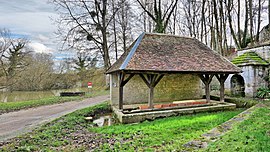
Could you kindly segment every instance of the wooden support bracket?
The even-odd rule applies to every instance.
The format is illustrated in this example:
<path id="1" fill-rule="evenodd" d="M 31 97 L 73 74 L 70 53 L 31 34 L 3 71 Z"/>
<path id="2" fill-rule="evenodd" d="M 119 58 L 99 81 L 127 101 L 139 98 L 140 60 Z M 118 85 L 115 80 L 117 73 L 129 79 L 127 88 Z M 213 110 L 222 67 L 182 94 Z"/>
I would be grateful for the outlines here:
<path id="1" fill-rule="evenodd" d="M 214 75 L 212 73 L 211 75 L 207 74 L 199 74 L 199 76 L 202 81 L 205 85 L 205 90 L 206 98 L 207 102 L 210 102 L 210 84 Z"/>
<path id="2" fill-rule="evenodd" d="M 146 77 L 142 74 L 139 74 L 142 79 L 148 87 L 149 89 L 149 95 L 148 104 L 149 108 L 153 109 L 152 108 L 154 107 L 153 103 L 154 91 L 155 86 L 159 83 L 162 78 L 163 78 L 164 74 L 159 74 L 161 75 L 155 74 L 147 74 Z"/>
<path id="3" fill-rule="evenodd" d="M 220 75 L 217 74 L 215 75 L 220 83 L 220 101 L 223 102 L 225 101 L 225 96 L 224 98 L 225 94 L 224 92 L 225 92 L 224 84 L 229 75 L 230 74 L 218 74 Z"/>
<path id="4" fill-rule="evenodd" d="M 123 108 L 123 88 L 125 85 L 135 74 L 131 74 L 125 79 L 126 74 L 124 72 L 121 72 L 118 74 L 119 78 L 119 109 L 122 110 Z"/>

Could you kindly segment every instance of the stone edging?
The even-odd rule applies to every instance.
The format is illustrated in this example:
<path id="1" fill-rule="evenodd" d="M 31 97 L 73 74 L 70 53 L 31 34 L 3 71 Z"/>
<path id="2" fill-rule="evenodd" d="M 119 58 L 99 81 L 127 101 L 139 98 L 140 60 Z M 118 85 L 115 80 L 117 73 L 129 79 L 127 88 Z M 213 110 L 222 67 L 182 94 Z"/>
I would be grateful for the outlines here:
<path id="1" fill-rule="evenodd" d="M 263 105 L 264 104 L 258 104 L 250 108 L 235 116 L 229 120 L 214 128 L 209 131 L 201 136 L 202 138 L 199 140 L 194 140 L 187 143 L 182 146 L 190 148 L 194 149 L 205 148 L 209 145 L 208 144 L 217 140 L 223 135 L 232 129 L 233 126 L 240 123 L 245 120 L 253 113 L 255 109 Z"/>

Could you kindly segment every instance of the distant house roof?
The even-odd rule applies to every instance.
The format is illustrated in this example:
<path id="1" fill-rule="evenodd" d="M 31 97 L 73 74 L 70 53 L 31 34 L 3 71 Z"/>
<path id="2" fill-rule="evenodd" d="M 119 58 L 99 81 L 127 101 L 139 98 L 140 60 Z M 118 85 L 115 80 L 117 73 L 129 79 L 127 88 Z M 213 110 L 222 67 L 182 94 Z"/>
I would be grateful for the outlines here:
<path id="1" fill-rule="evenodd" d="M 212 50 L 204 44 L 196 39 L 187 37 L 182 37 L 173 35 L 150 33 L 142 33 L 137 39 L 123 55 L 108 69 L 107 73 L 110 73 L 123 70 L 128 71 L 153 72 L 162 72 L 181 73 L 185 72 L 190 73 L 200 72 L 201 73 L 238 73 L 242 71 L 239 68 L 223 57 L 216 52 Z"/>
<path id="2" fill-rule="evenodd" d="M 258 55 L 257 53 L 253 52 L 247 52 L 233 59 L 232 62 L 233 63 L 239 66 L 254 65 L 262 65 L 266 66 L 270 64 L 269 63 Z"/>

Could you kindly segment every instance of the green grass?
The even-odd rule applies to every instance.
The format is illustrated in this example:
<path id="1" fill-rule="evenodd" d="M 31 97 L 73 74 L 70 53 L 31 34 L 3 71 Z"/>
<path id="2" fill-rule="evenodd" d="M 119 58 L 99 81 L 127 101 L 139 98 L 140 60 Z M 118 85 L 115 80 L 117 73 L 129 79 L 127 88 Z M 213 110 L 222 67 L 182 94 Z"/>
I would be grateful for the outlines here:
<path id="1" fill-rule="evenodd" d="M 97 90 L 88 94 L 88 92 L 85 96 L 81 97 L 60 97 L 58 96 L 45 98 L 41 99 L 25 101 L 13 102 L 0 102 L 0 114 L 2 113 L 19 110 L 33 107 L 37 107 L 40 106 L 53 104 L 66 102 L 78 100 L 81 100 L 85 98 L 93 97 L 101 95 L 105 95 L 109 93 L 108 92 L 107 90 Z"/>
<path id="2" fill-rule="evenodd" d="M 265 101 L 252 98 L 235 97 L 226 97 L 225 100 L 225 102 L 233 103 L 236 104 L 237 109 L 238 108 L 249 108 L 259 103 L 266 103 L 270 101 Z M 220 100 L 219 96 L 211 95 L 211 99 L 214 100 L 218 101 Z"/>
<path id="3" fill-rule="evenodd" d="M 261 151 L 263 152 L 270 151 L 270 107 L 268 102 L 268 107 L 264 107 L 256 109 L 255 111 L 249 118 L 238 125 L 234 127 L 232 131 L 226 134 L 219 140 L 211 144 L 207 150 L 208 151 L 222 151 L 226 152 L 231 151 Z"/>
<path id="4" fill-rule="evenodd" d="M 182 145 L 193 139 L 198 138 L 202 134 L 216 126 L 222 123 L 236 115 L 240 113 L 243 110 L 237 110 L 235 111 L 230 111 L 215 113 L 203 113 L 194 115 L 180 116 L 161 119 L 155 121 L 149 122 L 144 122 L 139 124 L 131 125 L 123 125 L 111 126 L 100 128 L 90 128 L 90 131 L 103 134 L 109 137 L 113 137 L 126 142 L 122 143 L 118 142 L 114 148 L 115 151 L 156 151 L 154 150 L 163 151 L 171 151 L 178 150 L 176 151 L 186 150 Z M 96 151 L 111 151 L 107 149 L 110 146 L 105 144 Z"/>
<path id="5" fill-rule="evenodd" d="M 81 110 L 78 110 L 74 112 L 57 119 L 49 123 L 44 125 L 30 133 L 21 136 L 14 139 L 8 144 L 4 146 L 0 147 L 0 151 L 59 151 L 56 147 L 62 147 L 60 148 L 68 147 L 67 150 L 72 151 L 76 151 L 81 149 L 77 147 L 68 146 L 72 143 L 70 142 L 71 138 L 71 133 L 76 132 L 74 131 L 79 130 L 82 128 L 88 128 L 91 123 L 86 122 L 84 118 L 95 113 L 98 111 L 106 111 L 110 108 L 107 102 L 91 107 L 86 108 Z"/>
<path id="6" fill-rule="evenodd" d="M 156 151 L 154 150 L 163 151 L 171 151 L 176 150 L 178 151 L 184 149 L 183 144 L 184 144 L 193 139 L 197 138 L 202 134 L 231 118 L 241 112 L 243 110 L 230 111 L 214 113 L 203 113 L 195 115 L 180 116 L 161 119 L 149 122 L 148 121 L 138 124 L 119 124 L 114 126 L 110 126 L 98 128 L 93 128 L 91 122 L 86 122 L 84 118 L 86 116 L 91 116 L 95 114 L 95 111 L 101 112 L 108 111 L 109 107 L 108 103 L 104 103 L 99 105 L 74 112 L 43 126 L 31 133 L 22 136 L 1 147 L 3 151 L 19 151 L 18 148 L 22 151 L 84 151 L 91 148 L 86 146 L 93 144 L 94 143 L 78 144 L 74 140 L 78 139 L 72 135 L 83 130 L 88 131 L 81 134 L 86 138 L 80 141 L 94 139 L 90 142 L 96 142 L 97 147 L 96 151 Z M 107 139 L 113 139 L 114 143 L 109 143 Z"/>

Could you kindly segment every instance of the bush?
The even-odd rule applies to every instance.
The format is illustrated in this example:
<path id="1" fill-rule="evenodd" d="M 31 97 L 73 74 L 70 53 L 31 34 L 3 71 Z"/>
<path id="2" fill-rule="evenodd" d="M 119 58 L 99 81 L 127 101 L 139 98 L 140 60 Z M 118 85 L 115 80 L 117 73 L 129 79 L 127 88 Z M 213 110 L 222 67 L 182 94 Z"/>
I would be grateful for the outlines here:
<path id="1" fill-rule="evenodd" d="M 264 99 L 269 97 L 270 90 L 268 89 L 270 88 L 261 87 L 259 88 L 258 88 L 256 96 L 259 98 Z"/>

